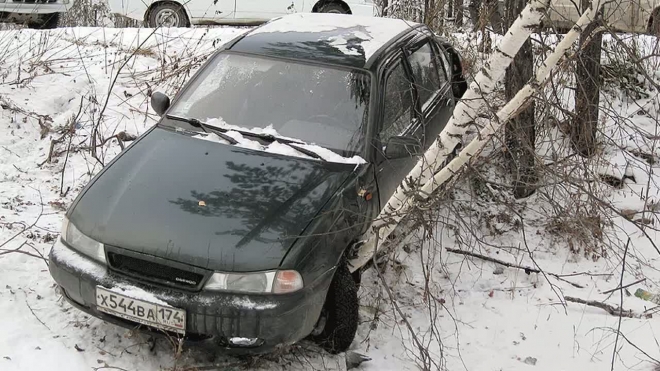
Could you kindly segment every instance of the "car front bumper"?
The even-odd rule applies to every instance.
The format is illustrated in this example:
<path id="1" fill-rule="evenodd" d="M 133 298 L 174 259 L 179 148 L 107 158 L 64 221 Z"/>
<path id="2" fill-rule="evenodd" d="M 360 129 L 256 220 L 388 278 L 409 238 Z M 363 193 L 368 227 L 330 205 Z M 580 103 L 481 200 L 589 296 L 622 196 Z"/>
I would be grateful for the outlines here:
<path id="1" fill-rule="evenodd" d="M 73 5 L 73 0 L 70 0 L 68 4 L 64 4 L 63 2 L 51 3 L 31 3 L 15 2 L 8 0 L 4 2 L 0 1 L 0 12 L 3 12 L 15 14 L 22 14 L 26 15 L 31 14 L 40 14 L 63 13 L 68 11 Z"/>
<path id="2" fill-rule="evenodd" d="M 204 291 L 190 292 L 153 286 L 120 275 L 67 247 L 62 241 L 58 240 L 49 254 L 49 267 L 51 275 L 60 287 L 64 296 L 72 305 L 89 314 L 108 322 L 128 328 L 136 328 L 163 333 L 164 332 L 99 311 L 96 306 L 96 286 L 100 285 L 108 288 L 119 287 L 135 287 L 146 291 L 172 306 L 186 311 L 186 339 L 204 342 L 225 348 L 231 353 L 260 353 L 269 351 L 277 347 L 294 343 L 306 337 L 313 329 L 319 317 L 334 270 L 326 273 L 315 285 L 291 294 L 281 295 L 252 295 Z M 244 346 L 228 343 L 232 339 L 260 339 L 255 346 Z"/>

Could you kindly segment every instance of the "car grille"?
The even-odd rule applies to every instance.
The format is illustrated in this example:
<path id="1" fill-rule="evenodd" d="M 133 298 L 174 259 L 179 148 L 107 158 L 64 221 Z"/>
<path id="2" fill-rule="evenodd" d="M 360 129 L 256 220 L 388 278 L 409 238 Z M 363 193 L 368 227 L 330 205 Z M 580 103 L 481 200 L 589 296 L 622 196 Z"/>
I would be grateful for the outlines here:
<path id="1" fill-rule="evenodd" d="M 36 3 L 40 4 L 49 3 L 55 3 L 58 1 L 56 0 L 13 0 L 14 3 L 31 3 L 29 4 Z"/>
<path id="2" fill-rule="evenodd" d="M 152 282 L 169 286 L 191 290 L 198 289 L 204 279 L 204 275 L 199 273 L 184 270 L 146 260 L 119 254 L 112 252 L 108 252 L 108 262 L 111 268 L 123 273 Z"/>

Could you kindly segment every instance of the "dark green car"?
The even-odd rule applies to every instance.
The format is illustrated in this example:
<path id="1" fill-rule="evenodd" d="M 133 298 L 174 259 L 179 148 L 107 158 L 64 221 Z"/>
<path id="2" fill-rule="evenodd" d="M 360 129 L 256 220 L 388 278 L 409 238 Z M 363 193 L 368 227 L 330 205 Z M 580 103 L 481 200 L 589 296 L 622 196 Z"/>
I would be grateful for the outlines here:
<path id="1" fill-rule="evenodd" d="M 66 299 L 81 310 L 112 323 L 207 342 L 241 352 L 263 352 L 310 337 L 334 353 L 350 347 L 358 326 L 357 274 L 352 274 L 344 259 L 423 152 L 444 127 L 452 113 L 455 101 L 466 89 L 458 53 L 422 25 L 391 19 L 324 14 L 296 14 L 274 20 L 241 36 L 219 49 L 172 101 L 159 92 L 152 96 L 152 107 L 164 117 L 110 163 L 81 192 L 66 214 L 61 237 L 50 253 L 50 271 Z"/>

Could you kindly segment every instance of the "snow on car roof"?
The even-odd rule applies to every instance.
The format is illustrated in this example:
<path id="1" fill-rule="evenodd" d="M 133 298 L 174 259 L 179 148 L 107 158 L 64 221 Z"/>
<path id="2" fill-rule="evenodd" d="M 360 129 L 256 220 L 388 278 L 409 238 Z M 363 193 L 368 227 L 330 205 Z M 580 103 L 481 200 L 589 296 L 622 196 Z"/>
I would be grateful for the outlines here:
<path id="1" fill-rule="evenodd" d="M 265 24 L 249 33 L 231 49 L 240 51 L 261 54 L 313 60 L 362 67 L 382 47 L 398 35 L 405 31 L 416 27 L 421 24 L 392 18 L 370 17 L 338 14 L 296 13 L 279 18 Z"/>

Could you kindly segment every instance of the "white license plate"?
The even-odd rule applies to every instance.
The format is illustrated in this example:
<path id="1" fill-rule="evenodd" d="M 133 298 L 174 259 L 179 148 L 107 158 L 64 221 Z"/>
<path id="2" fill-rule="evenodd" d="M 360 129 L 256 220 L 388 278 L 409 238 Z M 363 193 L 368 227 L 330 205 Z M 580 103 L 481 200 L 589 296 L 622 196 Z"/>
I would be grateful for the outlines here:
<path id="1" fill-rule="evenodd" d="M 152 303 L 122 295 L 98 286 L 96 288 L 96 303 L 99 310 L 122 318 L 164 330 L 185 334 L 186 314 L 185 310 Z"/>

